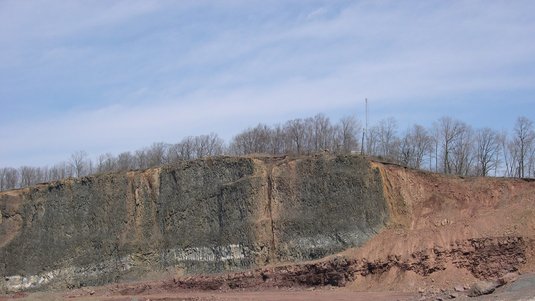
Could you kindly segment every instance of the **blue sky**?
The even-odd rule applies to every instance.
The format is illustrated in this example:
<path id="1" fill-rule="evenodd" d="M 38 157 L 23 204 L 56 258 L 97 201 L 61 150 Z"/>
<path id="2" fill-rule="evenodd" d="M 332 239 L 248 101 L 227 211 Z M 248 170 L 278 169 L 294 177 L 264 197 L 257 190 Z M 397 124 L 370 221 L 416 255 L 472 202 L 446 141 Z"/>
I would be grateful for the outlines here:
<path id="1" fill-rule="evenodd" d="M 227 140 L 243 129 L 261 122 L 271 124 L 323 112 L 334 120 L 349 113 L 363 119 L 364 97 L 370 100 L 370 123 L 391 116 L 397 119 L 401 130 L 416 122 L 427 126 L 444 114 L 460 119 L 476 127 L 489 126 L 498 129 L 510 129 L 519 115 L 535 120 L 535 1 L 314 1 L 258 1 L 254 0 L 206 1 L 0 1 L 0 166 L 49 165 L 67 159 L 75 150 L 86 150 L 93 156 L 137 149 L 158 141 L 175 143 L 185 136 L 216 132 Z"/>

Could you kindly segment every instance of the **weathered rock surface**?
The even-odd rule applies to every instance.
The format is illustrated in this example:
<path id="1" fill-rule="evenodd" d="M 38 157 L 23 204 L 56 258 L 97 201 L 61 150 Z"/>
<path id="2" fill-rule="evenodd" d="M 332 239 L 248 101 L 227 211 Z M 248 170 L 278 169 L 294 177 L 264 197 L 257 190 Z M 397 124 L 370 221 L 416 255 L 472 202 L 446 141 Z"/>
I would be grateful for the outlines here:
<path id="1" fill-rule="evenodd" d="M 335 157 L 319 156 L 293 160 L 285 158 L 219 158 L 198 160 L 155 169 L 101 175 L 44 184 L 29 188 L 0 193 L 0 276 L 0 290 L 15 291 L 48 287 L 74 287 L 107 283 L 125 279 L 138 279 L 147 272 L 173 269 L 178 273 L 210 273 L 254 268 L 273 263 L 315 259 L 362 244 L 381 229 L 388 220 L 388 206 L 384 198 L 380 174 L 363 158 L 347 156 Z"/>
<path id="2" fill-rule="evenodd" d="M 469 291 L 468 296 L 471 297 L 475 297 L 483 295 L 485 295 L 493 293 L 498 286 L 499 285 L 495 282 L 487 281 L 479 281 L 473 285 Z"/>

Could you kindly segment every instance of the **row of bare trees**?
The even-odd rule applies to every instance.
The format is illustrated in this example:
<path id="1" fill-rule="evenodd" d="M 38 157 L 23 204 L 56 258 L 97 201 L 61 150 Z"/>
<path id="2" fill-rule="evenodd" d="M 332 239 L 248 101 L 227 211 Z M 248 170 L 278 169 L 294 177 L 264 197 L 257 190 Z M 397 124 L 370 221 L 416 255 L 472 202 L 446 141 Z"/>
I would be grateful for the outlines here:
<path id="1" fill-rule="evenodd" d="M 226 154 L 235 155 L 260 154 L 290 154 L 301 155 L 327 150 L 334 153 L 347 153 L 354 152 L 381 157 L 411 167 L 449 174 L 486 176 L 535 177 L 535 129 L 532 121 L 525 117 L 519 117 L 510 133 L 489 128 L 474 129 L 464 122 L 450 117 L 442 117 L 427 128 L 421 125 L 414 125 L 400 133 L 396 120 L 392 118 L 383 119 L 368 129 L 363 129 L 361 123 L 354 117 L 345 117 L 333 124 L 326 115 L 319 114 L 314 117 L 290 120 L 285 123 L 272 126 L 262 124 L 247 129 L 235 136 L 228 145 L 216 134 L 187 137 L 175 144 L 155 143 L 148 147 L 132 152 L 125 152 L 115 155 L 109 153 L 103 154 L 92 160 L 86 152 L 80 151 L 73 153 L 68 161 L 62 162 L 50 167 L 36 167 L 24 166 L 17 168 L 0 168 L 0 190 L 6 190 L 69 177 L 76 177 L 109 172 L 143 169 L 179 161 Z"/>
<path id="2" fill-rule="evenodd" d="M 278 155 L 283 154 L 308 154 L 325 150 L 336 152 L 345 153 L 358 149 L 359 144 L 357 139 L 362 128 L 359 122 L 353 117 L 344 117 L 337 124 L 332 124 L 329 118 L 322 114 L 319 114 L 313 117 L 302 119 L 293 119 L 281 125 L 276 125 L 272 127 L 262 124 L 260 124 L 253 128 L 250 128 L 235 136 L 230 143 L 228 149 L 229 153 L 235 155 L 243 155 L 257 153 L 265 153 Z"/>
<path id="3" fill-rule="evenodd" d="M 442 117 L 429 128 L 416 124 L 400 133 L 396 120 L 392 118 L 383 119 L 365 131 L 364 139 L 359 143 L 359 137 L 363 129 L 359 121 L 352 117 L 344 117 L 337 124 L 332 124 L 327 116 L 320 114 L 310 118 L 291 120 L 281 125 L 269 126 L 262 124 L 244 131 L 233 138 L 229 145 L 228 153 L 236 155 L 256 153 L 285 154 L 306 154 L 327 150 L 337 153 L 357 152 L 380 157 L 411 167 L 449 174 L 486 176 L 535 177 L 535 133 L 532 121 L 524 117 L 518 118 L 511 134 L 489 128 L 474 129 L 464 122 L 450 117 Z"/>
<path id="4" fill-rule="evenodd" d="M 222 155 L 224 150 L 224 141 L 216 134 L 212 133 L 210 134 L 184 138 L 177 144 L 155 143 L 148 147 L 132 152 L 123 152 L 115 156 L 110 153 L 102 154 L 93 161 L 85 151 L 80 151 L 74 152 L 68 160 L 57 164 L 51 167 L 35 167 L 23 166 L 19 168 L 0 168 L 0 191 L 10 189 L 29 186 L 39 183 L 62 179 L 72 177 L 78 177 L 109 172 L 126 171 L 134 169 L 144 169 L 183 160 L 190 160 L 203 157 Z"/>
<path id="5" fill-rule="evenodd" d="M 399 136 L 397 134 L 397 126 L 395 120 L 391 118 L 381 121 L 376 125 L 370 128 L 366 137 L 366 153 L 373 155 L 380 156 L 411 167 L 449 174 L 482 176 L 497 175 L 512 177 L 535 177 L 535 133 L 533 122 L 525 117 L 519 117 L 514 126 L 512 133 L 486 128 L 475 129 L 464 122 L 450 117 L 442 117 L 428 129 L 420 125 L 414 125 Z"/>
<path id="6" fill-rule="evenodd" d="M 135 169 L 144 169 L 157 166 L 164 164 L 170 164 L 178 161 L 195 159 L 210 156 L 216 156 L 224 154 L 224 141 L 217 134 L 211 133 L 212 134 L 192 137 L 186 137 L 176 144 L 154 143 L 149 147 L 138 150 L 134 152 L 124 152 L 115 156 L 109 153 L 98 156 L 94 168 L 91 173 L 102 173 L 118 171 L 125 171 Z M 89 162 L 86 158 L 86 162 Z"/>

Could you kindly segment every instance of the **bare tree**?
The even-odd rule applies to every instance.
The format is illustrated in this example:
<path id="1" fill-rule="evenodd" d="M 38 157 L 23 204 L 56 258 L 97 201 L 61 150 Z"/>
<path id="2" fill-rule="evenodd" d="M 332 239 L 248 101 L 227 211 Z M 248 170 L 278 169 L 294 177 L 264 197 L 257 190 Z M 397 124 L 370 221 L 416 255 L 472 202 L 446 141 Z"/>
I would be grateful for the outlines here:
<path id="1" fill-rule="evenodd" d="M 5 175 L 7 168 L 0 168 L 0 191 L 7 189 L 6 184 Z"/>
<path id="2" fill-rule="evenodd" d="M 161 142 L 157 143 L 153 143 L 150 148 L 147 149 L 146 152 L 148 167 L 153 167 L 158 166 L 164 163 L 166 160 L 165 156 L 167 151 L 167 146 L 164 142 Z"/>
<path id="3" fill-rule="evenodd" d="M 284 129 L 291 144 L 289 151 L 293 152 L 299 155 L 304 153 L 304 147 L 306 135 L 306 127 L 305 122 L 301 119 L 296 119 L 286 122 Z"/>
<path id="4" fill-rule="evenodd" d="M 44 166 L 39 168 L 40 180 L 42 182 L 48 182 L 52 180 L 50 176 L 50 169 L 48 166 Z"/>
<path id="5" fill-rule="evenodd" d="M 257 153 L 266 153 L 270 152 L 271 132 L 268 126 L 263 124 L 259 124 L 254 128 L 250 128 L 239 134 L 234 137 L 230 145 L 230 148 L 233 153 L 239 155 L 243 155 Z"/>
<path id="6" fill-rule="evenodd" d="M 169 163 L 174 163 L 183 160 L 181 156 L 181 145 L 180 143 L 176 143 L 168 146 L 167 151 L 166 158 L 167 156 Z M 139 166 L 138 159 L 139 158 L 144 158 L 137 153 L 140 151 L 136 151 L 136 162 Z M 139 168 L 143 168 L 143 167 L 137 167 Z"/>
<path id="7" fill-rule="evenodd" d="M 517 158 L 516 163 L 517 176 L 522 178 L 526 176 L 526 166 L 529 160 L 528 155 L 532 153 L 532 148 L 535 147 L 535 134 L 533 126 L 533 122 L 527 118 L 522 116 L 517 119 L 514 129 L 513 128 L 514 135 L 512 147 L 515 154 Z"/>
<path id="8" fill-rule="evenodd" d="M 209 156 L 219 155 L 223 153 L 224 141 L 214 133 L 193 137 L 191 136 L 185 138 L 179 143 L 166 146 L 166 163 L 170 163 L 185 160 L 189 160 L 202 157 Z"/>
<path id="9" fill-rule="evenodd" d="M 437 144 L 441 149 L 441 162 L 443 167 L 442 171 L 447 174 L 451 174 L 453 170 L 451 154 L 453 150 L 453 147 L 456 141 L 461 134 L 463 130 L 462 128 L 463 126 L 461 122 L 450 117 L 441 117 L 435 125 L 437 136 Z M 438 146 L 437 151 L 438 153 Z"/>
<path id="10" fill-rule="evenodd" d="M 134 154 L 135 167 L 139 169 L 145 169 L 149 168 L 149 161 L 146 149 L 139 149 L 141 150 L 136 150 Z M 169 157 L 169 153 L 167 156 Z"/>
<path id="11" fill-rule="evenodd" d="M 19 174 L 16 168 L 7 167 L 5 168 L 0 168 L 0 191 L 5 190 L 12 189 L 16 188 L 19 181 L 18 176 Z"/>
<path id="12" fill-rule="evenodd" d="M 420 125 L 415 125 L 408 130 L 404 136 L 400 141 L 400 161 L 404 164 L 413 168 L 422 168 L 424 157 L 425 155 L 430 153 L 432 149 L 432 138 L 424 127 Z"/>
<path id="13" fill-rule="evenodd" d="M 134 159 L 130 152 L 125 152 L 121 153 L 117 156 L 116 169 L 118 171 L 126 171 L 130 170 L 134 168 Z"/>
<path id="14" fill-rule="evenodd" d="M 366 135 L 366 154 L 371 155 L 380 155 L 380 130 L 378 126 L 372 126 L 367 130 Z"/>
<path id="15" fill-rule="evenodd" d="M 208 143 L 204 136 L 195 136 L 194 143 L 194 153 L 196 158 L 201 158 L 207 156 L 208 150 Z"/>
<path id="16" fill-rule="evenodd" d="M 311 119 L 311 136 L 310 134 L 312 150 L 316 152 L 319 151 L 333 148 L 333 143 L 334 133 L 333 128 L 330 122 L 329 118 L 322 114 L 318 114 Z"/>
<path id="17" fill-rule="evenodd" d="M 441 156 L 440 157 L 439 151 L 440 153 L 441 136 L 441 132 L 439 128 L 438 123 L 435 122 L 431 128 L 430 133 L 432 146 L 430 147 L 432 148 L 430 154 L 430 163 L 429 170 L 433 171 L 438 173 L 439 171 L 440 165 L 441 165 L 439 161 Z M 433 162 L 434 160 L 434 167 L 431 162 Z"/>
<path id="18" fill-rule="evenodd" d="M 19 181 L 19 173 L 17 169 L 9 167 L 1 169 L 3 170 L 4 187 L 3 190 L 17 188 Z"/>
<path id="19" fill-rule="evenodd" d="M 190 136 L 185 138 L 179 143 L 180 157 L 184 160 L 189 160 L 194 159 L 194 157 L 195 139 Z"/>
<path id="20" fill-rule="evenodd" d="M 489 128 L 484 128 L 477 131 L 475 136 L 476 160 L 476 174 L 480 176 L 487 176 L 492 169 L 497 170 L 499 161 L 497 159 L 499 155 L 501 147 L 500 144 L 500 137 L 499 133 Z"/>
<path id="21" fill-rule="evenodd" d="M 70 162 L 74 172 L 73 176 L 76 177 L 80 177 L 86 175 L 86 174 L 88 167 L 87 157 L 88 157 L 87 153 L 84 151 L 76 151 L 71 155 Z"/>
<path id="22" fill-rule="evenodd" d="M 107 153 L 103 154 L 98 157 L 97 166 L 97 173 L 103 173 L 115 171 L 116 167 L 116 158 L 110 153 Z"/>
<path id="23" fill-rule="evenodd" d="M 381 120 L 375 128 L 376 133 L 377 137 L 378 149 L 376 154 L 387 158 L 394 159 L 397 157 L 397 153 L 399 142 L 397 138 L 397 121 L 392 117 L 385 119 Z"/>
<path id="24" fill-rule="evenodd" d="M 70 163 L 66 163 L 65 161 L 58 163 L 51 167 L 49 171 L 51 180 L 58 180 L 66 178 L 74 176 L 73 175 L 73 169 Z"/>
<path id="25" fill-rule="evenodd" d="M 508 137 L 506 133 L 504 133 L 501 140 L 501 144 L 503 151 L 504 162 L 505 166 L 505 170 L 504 175 L 510 177 L 514 177 L 518 175 L 516 168 L 517 164 L 518 158 L 516 151 L 516 147 L 513 141 Z"/>
<path id="26" fill-rule="evenodd" d="M 38 183 L 42 183 L 47 181 L 48 177 L 47 175 L 48 171 L 48 167 L 44 166 L 45 167 L 34 167 L 35 171 L 35 180 L 34 184 Z"/>
<path id="27" fill-rule="evenodd" d="M 211 134 L 198 136 L 196 140 L 199 148 L 198 153 L 198 157 L 213 156 L 221 155 L 223 153 L 224 141 L 218 135 L 214 133 L 209 133 Z"/>
<path id="28" fill-rule="evenodd" d="M 453 168 L 453 173 L 460 175 L 467 175 L 471 172 L 474 159 L 473 152 L 473 132 L 472 128 L 463 122 L 459 122 L 458 133 L 456 139 L 453 140 L 451 146 L 451 165 Z"/>
<path id="29" fill-rule="evenodd" d="M 535 145 L 531 147 L 531 151 L 529 155 L 528 156 L 528 171 L 527 176 L 530 177 L 535 177 Z"/>
<path id="30" fill-rule="evenodd" d="M 341 118 L 339 122 L 335 128 L 338 145 L 337 149 L 338 149 L 343 153 L 349 153 L 353 150 L 358 150 L 358 140 L 357 135 L 361 132 L 362 128 L 360 124 L 355 117 L 351 116 Z"/>
<path id="31" fill-rule="evenodd" d="M 20 180 L 20 187 L 27 187 L 37 183 L 37 173 L 35 168 L 33 167 L 27 166 L 23 166 L 19 168 Z"/>
<path id="32" fill-rule="evenodd" d="M 287 135 L 284 130 L 284 128 L 280 125 L 275 125 L 270 131 L 270 137 L 269 139 L 270 143 L 269 152 L 276 155 L 287 153 L 289 149 L 287 141 L 288 141 L 287 136 Z"/>

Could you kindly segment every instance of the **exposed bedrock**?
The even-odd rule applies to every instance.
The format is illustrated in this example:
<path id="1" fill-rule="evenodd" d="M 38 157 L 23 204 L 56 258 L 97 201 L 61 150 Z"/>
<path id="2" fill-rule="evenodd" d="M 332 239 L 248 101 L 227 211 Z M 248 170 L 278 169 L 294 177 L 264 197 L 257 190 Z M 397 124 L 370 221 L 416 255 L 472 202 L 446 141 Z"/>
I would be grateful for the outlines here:
<path id="1" fill-rule="evenodd" d="M 148 272 L 170 270 L 179 274 L 213 273 L 263 267 L 267 264 L 315 259 L 363 244 L 389 221 L 388 206 L 384 196 L 380 173 L 365 159 L 353 156 L 334 157 L 325 155 L 298 159 L 276 158 L 215 158 L 184 162 L 177 165 L 142 171 L 108 174 L 43 184 L 24 189 L 0 193 L 0 287 L 4 292 L 51 287 L 72 287 L 101 284 L 130 279 L 140 279 Z"/>

